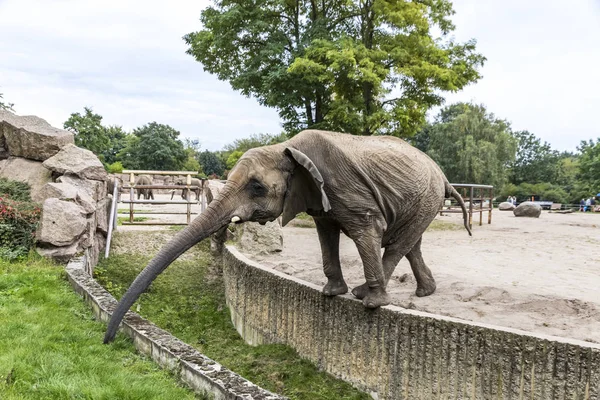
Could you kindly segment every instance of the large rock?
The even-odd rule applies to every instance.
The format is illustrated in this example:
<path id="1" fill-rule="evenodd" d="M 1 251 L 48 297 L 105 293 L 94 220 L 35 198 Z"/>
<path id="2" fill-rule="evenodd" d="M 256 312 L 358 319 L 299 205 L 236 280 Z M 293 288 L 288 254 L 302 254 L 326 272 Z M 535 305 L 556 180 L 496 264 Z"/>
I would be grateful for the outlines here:
<path id="1" fill-rule="evenodd" d="M 61 175 L 66 174 L 74 175 L 82 178 L 96 180 L 107 180 L 108 175 L 98 157 L 90 151 L 86 149 L 80 148 L 72 144 L 68 144 L 61 149 L 60 152 L 44 161 L 43 165 L 47 168 Z"/>
<path id="2" fill-rule="evenodd" d="M 12 157 L 4 160 L 0 160 L 0 176 L 9 179 L 28 183 L 31 188 L 31 196 L 33 200 L 42 203 L 45 199 L 42 189 L 45 185 L 52 180 L 51 171 L 42 166 L 42 162 L 16 157 Z"/>
<path id="3" fill-rule="evenodd" d="M 268 222 L 264 225 L 254 222 L 247 222 L 236 227 L 236 233 L 237 241 L 241 250 L 254 254 L 261 254 L 277 252 L 281 252 L 283 248 L 283 234 L 281 225 L 279 219 L 272 222 Z"/>
<path id="4" fill-rule="evenodd" d="M 73 244 L 85 231 L 88 225 L 83 208 L 72 202 L 60 200 L 56 198 L 51 198 L 44 201 L 40 225 L 38 229 L 37 236 L 38 241 L 44 244 L 50 244 L 56 246 L 67 246 Z"/>
<path id="5" fill-rule="evenodd" d="M 538 204 L 531 202 L 523 202 L 516 207 L 513 212 L 516 217 L 522 217 L 539 218 L 542 211 L 542 207 Z"/>
<path id="6" fill-rule="evenodd" d="M 515 209 L 516 207 L 515 205 L 509 202 L 503 202 L 499 204 L 498 209 L 501 211 L 511 211 Z"/>
<path id="7" fill-rule="evenodd" d="M 90 214 L 96 211 L 96 202 L 87 191 L 83 189 L 79 189 L 75 186 L 68 183 L 56 182 L 58 183 L 51 182 L 44 186 L 41 191 L 43 200 L 50 198 L 57 198 L 61 200 L 71 200 L 75 202 L 83 208 L 86 214 Z"/>
<path id="8" fill-rule="evenodd" d="M 54 260 L 60 263 L 66 263 L 74 256 L 80 251 L 77 241 L 69 246 L 57 247 L 50 245 L 44 245 L 44 247 L 37 247 L 36 249 L 37 253 L 44 257 L 52 258 Z"/>
<path id="9" fill-rule="evenodd" d="M 52 127 L 47 121 L 35 116 L 19 116 L 11 112 L 4 110 L 0 110 L 0 145 L 3 140 L 11 156 L 23 157 L 35 160 L 45 160 L 57 154 L 65 145 L 74 143 L 74 136 L 70 132 Z"/>
<path id="10" fill-rule="evenodd" d="M 108 220 L 110 216 L 110 210 L 112 203 L 112 198 L 108 197 L 97 203 L 97 207 L 95 216 L 96 220 L 95 224 L 97 228 L 97 230 L 102 232 L 106 235 L 108 231 L 109 222 Z"/>
<path id="11" fill-rule="evenodd" d="M 84 191 L 95 201 L 99 201 L 103 199 L 107 196 L 107 191 L 106 187 L 107 185 L 105 181 L 91 180 L 83 179 L 73 175 L 63 175 L 58 178 L 57 182 L 63 183 L 67 183 L 76 187 L 80 191 Z"/>

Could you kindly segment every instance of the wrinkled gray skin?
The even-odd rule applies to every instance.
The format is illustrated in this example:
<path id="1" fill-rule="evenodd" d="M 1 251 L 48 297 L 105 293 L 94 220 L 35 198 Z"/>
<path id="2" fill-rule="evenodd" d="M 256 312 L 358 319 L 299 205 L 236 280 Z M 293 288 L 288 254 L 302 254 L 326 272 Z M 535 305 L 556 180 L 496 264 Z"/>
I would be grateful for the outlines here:
<path id="1" fill-rule="evenodd" d="M 141 195 L 146 200 L 150 199 L 154 200 L 153 191 L 152 189 L 136 189 L 137 193 L 137 197 L 139 201 Z M 136 186 L 139 185 L 151 185 L 153 184 L 153 180 L 150 176 L 146 175 L 141 175 L 136 182 Z"/>
<path id="2" fill-rule="evenodd" d="M 197 185 L 198 189 L 191 189 L 191 192 L 196 194 L 196 201 L 200 200 L 199 199 L 200 194 L 201 190 L 202 182 L 200 179 L 195 178 L 191 178 L 191 185 L 196 187 Z M 186 180 L 181 178 L 179 178 L 175 181 L 174 185 L 186 185 Z M 181 198 L 184 200 L 188 199 L 187 198 L 187 188 L 183 188 L 185 189 L 182 189 Z M 175 193 L 174 189 L 171 193 L 171 201 L 173 198 Z"/>
<path id="3" fill-rule="evenodd" d="M 445 196 L 454 197 L 462 207 L 465 225 L 468 230 L 466 209 L 463 200 L 448 182 L 441 170 L 428 156 L 400 139 L 380 136 L 369 137 L 310 130 L 302 132 L 284 143 L 249 150 L 241 158 L 229 174 L 227 183 L 203 213 L 161 249 L 134 281 L 113 313 L 104 340 L 106 344 L 112 340 L 125 313 L 158 275 L 180 255 L 195 244 L 232 222 L 241 223 L 248 221 L 263 223 L 274 220 L 281 215 L 284 226 L 300 212 L 305 211 L 314 217 L 321 246 L 324 272 L 328 280 L 322 291 L 328 297 L 348 292 L 340 266 L 339 249 L 340 232 L 344 233 L 355 242 L 363 263 L 366 282 L 352 290 L 353 295 L 362 300 L 365 307 L 374 308 L 389 304 L 391 300 L 385 289 L 388 281 L 398 262 L 406 255 L 417 282 L 416 295 L 425 296 L 434 292 L 437 284 L 421 256 L 421 237 L 442 206 Z M 383 246 L 385 250 L 382 258 L 380 250 Z"/>

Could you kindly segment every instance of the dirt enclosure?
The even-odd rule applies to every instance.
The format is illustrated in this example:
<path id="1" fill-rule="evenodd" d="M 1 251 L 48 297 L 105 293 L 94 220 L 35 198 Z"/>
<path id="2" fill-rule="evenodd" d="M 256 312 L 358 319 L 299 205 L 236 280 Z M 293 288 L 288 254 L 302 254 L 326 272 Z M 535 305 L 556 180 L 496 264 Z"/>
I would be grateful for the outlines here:
<path id="1" fill-rule="evenodd" d="M 437 290 L 433 295 L 423 298 L 415 296 L 416 283 L 406 259 L 400 262 L 387 287 L 394 304 L 402 307 L 524 330 L 600 343 L 600 214 L 555 214 L 544 211 L 539 219 L 517 218 L 510 212 L 494 211 L 492 225 L 473 226 L 473 237 L 469 237 L 465 230 L 460 228 L 461 218 L 458 214 L 438 216 L 437 220 L 455 224 L 438 223 L 423 236 L 423 255 L 437 282 Z M 273 255 L 248 255 L 253 259 L 280 271 L 320 285 L 325 283 L 317 234 L 315 228 L 285 227 L 284 232 L 284 251 Z M 350 288 L 363 283 L 364 277 L 359 255 L 352 241 L 342 235 L 340 254 L 344 276 Z"/>
<path id="2" fill-rule="evenodd" d="M 388 289 L 395 305 L 450 316 L 524 330 L 600 343 L 600 213 L 554 214 L 544 210 L 539 219 L 515 218 L 512 212 L 493 211 L 493 224 L 487 226 L 485 214 L 483 226 L 473 225 L 473 237 L 469 237 L 462 225 L 461 216 L 457 214 L 438 216 L 433 228 L 426 232 L 423 242 L 423 256 L 437 281 L 437 290 L 433 295 L 423 298 L 415 296 L 416 283 L 406 259 L 400 262 L 390 281 Z M 252 259 L 280 271 L 320 285 L 326 282 L 322 269 L 321 254 L 316 229 L 289 226 L 284 228 L 284 250 L 280 253 L 265 255 L 247 255 Z M 340 254 L 344 275 L 350 288 L 363 283 L 364 277 L 361 262 L 353 242 L 342 234 Z M 184 211 L 185 207 L 178 205 L 136 205 L 135 209 Z M 185 222 L 185 215 L 144 215 L 153 220 Z M 122 226 L 119 230 L 169 229 L 156 226 Z M 196 215 L 200 210 L 197 204 L 191 209 Z M 158 198 L 170 198 L 162 193 Z M 473 221 L 480 220 L 477 214 Z"/>

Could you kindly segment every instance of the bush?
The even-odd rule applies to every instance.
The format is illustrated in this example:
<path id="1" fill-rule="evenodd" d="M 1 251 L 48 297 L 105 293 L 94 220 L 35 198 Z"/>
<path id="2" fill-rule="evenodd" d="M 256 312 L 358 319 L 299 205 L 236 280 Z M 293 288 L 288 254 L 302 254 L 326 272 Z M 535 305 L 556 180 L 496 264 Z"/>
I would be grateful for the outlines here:
<path id="1" fill-rule="evenodd" d="M 499 201 L 504 201 L 509 196 L 516 196 L 518 201 L 521 202 L 530 199 L 530 196 L 536 195 L 540 196 L 540 200 L 545 201 L 550 201 L 558 203 L 567 203 L 569 200 L 569 194 L 560 186 L 545 182 L 536 184 L 526 183 L 522 183 L 517 186 L 513 184 L 508 184 L 503 187 L 498 196 Z"/>
<path id="2" fill-rule="evenodd" d="M 121 162 L 119 161 L 117 161 L 107 166 L 107 169 L 108 173 L 114 174 L 117 173 L 122 173 L 122 172 L 124 168 Z"/>
<path id="3" fill-rule="evenodd" d="M 27 255 L 35 243 L 35 235 L 41 214 L 41 209 L 39 205 L 31 201 L 29 184 L 0 178 L 0 258 L 11 260 L 17 260 Z"/>

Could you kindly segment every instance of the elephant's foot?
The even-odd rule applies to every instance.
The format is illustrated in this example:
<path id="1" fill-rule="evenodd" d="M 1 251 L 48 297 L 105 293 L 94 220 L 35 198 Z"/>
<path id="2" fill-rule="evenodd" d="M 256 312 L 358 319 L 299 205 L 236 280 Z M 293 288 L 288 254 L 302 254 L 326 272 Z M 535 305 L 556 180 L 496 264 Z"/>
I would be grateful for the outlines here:
<path id="1" fill-rule="evenodd" d="M 351 293 L 357 298 L 360 299 L 364 299 L 367 295 L 369 292 L 369 287 L 367 283 L 365 281 L 365 283 L 361 285 L 354 288 L 353 289 Z"/>
<path id="2" fill-rule="evenodd" d="M 384 289 L 380 287 L 381 288 L 369 288 L 369 292 L 367 294 L 363 299 L 363 305 L 368 308 L 377 308 L 383 306 L 388 305 L 392 302 L 389 295 Z"/>
<path id="3" fill-rule="evenodd" d="M 423 297 L 428 296 L 434 293 L 436 289 L 436 285 L 435 280 L 431 279 L 430 281 L 424 282 L 418 285 L 416 292 L 417 297 Z"/>
<path id="4" fill-rule="evenodd" d="M 342 279 L 337 280 L 329 279 L 327 283 L 322 290 L 323 294 L 327 296 L 334 296 L 344 294 L 348 292 L 348 287 L 344 280 Z"/>

